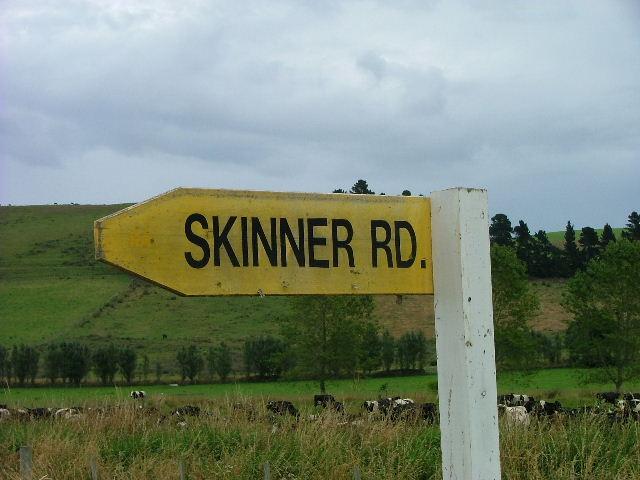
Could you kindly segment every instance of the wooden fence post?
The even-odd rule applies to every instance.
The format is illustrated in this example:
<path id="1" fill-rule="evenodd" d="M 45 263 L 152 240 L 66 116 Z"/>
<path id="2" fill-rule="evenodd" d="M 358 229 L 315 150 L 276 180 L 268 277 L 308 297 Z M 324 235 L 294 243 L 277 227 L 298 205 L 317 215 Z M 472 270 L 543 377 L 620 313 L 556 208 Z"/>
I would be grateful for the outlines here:
<path id="1" fill-rule="evenodd" d="M 185 460 L 181 459 L 179 461 L 179 476 L 180 480 L 184 480 L 186 479 L 186 475 L 184 461 Z"/>
<path id="2" fill-rule="evenodd" d="M 21 446 L 19 451 L 20 459 L 20 475 L 22 480 L 32 480 L 32 448 L 29 446 Z"/>
<path id="3" fill-rule="evenodd" d="M 97 461 L 95 457 L 91 457 L 90 461 L 89 462 L 91 477 L 92 480 L 99 480 L 98 470 Z"/>
<path id="4" fill-rule="evenodd" d="M 361 476 L 359 467 L 357 464 L 354 468 L 353 472 L 353 476 L 354 480 L 361 480 Z"/>
<path id="5" fill-rule="evenodd" d="M 264 480 L 271 480 L 271 477 L 270 466 L 268 462 L 265 462 L 263 466 L 263 468 Z"/>

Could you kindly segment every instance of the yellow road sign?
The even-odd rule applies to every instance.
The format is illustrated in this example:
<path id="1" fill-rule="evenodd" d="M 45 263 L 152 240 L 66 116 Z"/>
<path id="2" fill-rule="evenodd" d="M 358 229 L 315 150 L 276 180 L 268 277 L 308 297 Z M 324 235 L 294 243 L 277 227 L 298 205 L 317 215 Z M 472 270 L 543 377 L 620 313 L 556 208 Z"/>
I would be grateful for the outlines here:
<path id="1" fill-rule="evenodd" d="M 96 258 L 121 268 L 183 295 L 194 296 L 216 295 L 375 294 L 433 294 L 431 250 L 430 203 L 429 198 L 362 195 L 287 193 L 179 188 L 95 221 L 94 229 Z"/>

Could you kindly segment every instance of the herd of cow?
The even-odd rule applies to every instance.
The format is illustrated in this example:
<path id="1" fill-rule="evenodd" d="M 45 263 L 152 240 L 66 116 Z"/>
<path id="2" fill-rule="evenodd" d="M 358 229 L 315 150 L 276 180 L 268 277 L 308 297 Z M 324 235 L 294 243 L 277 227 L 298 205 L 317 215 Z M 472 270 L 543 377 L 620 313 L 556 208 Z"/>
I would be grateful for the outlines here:
<path id="1" fill-rule="evenodd" d="M 602 415 L 611 420 L 617 421 L 626 420 L 640 420 L 640 393 L 634 393 L 602 392 L 595 395 L 597 403 L 593 405 L 576 408 L 564 408 L 559 401 L 550 402 L 543 400 L 537 400 L 532 396 L 524 394 L 515 394 L 499 395 L 498 400 L 498 408 L 499 414 L 504 415 L 510 423 L 528 424 L 532 416 L 543 417 L 550 417 L 563 416 L 574 417 L 582 415 Z"/>
<path id="2" fill-rule="evenodd" d="M 559 401 L 536 400 L 532 395 L 507 393 L 498 397 L 498 411 L 509 423 L 527 425 L 532 417 L 574 417 L 582 415 L 600 415 L 614 421 L 633 420 L 640 421 L 640 393 L 630 393 L 605 392 L 596 394 L 597 404 L 578 408 L 564 408 Z M 362 405 L 363 412 L 369 417 L 380 417 L 395 421 L 402 419 L 420 420 L 432 424 L 437 423 L 438 411 L 435 403 L 420 403 L 408 398 L 389 397 L 365 401 Z M 31 420 L 48 418 L 61 419 L 78 419 L 85 418 L 87 414 L 105 414 L 109 409 L 101 408 L 68 407 L 55 409 L 42 407 L 10 409 L 5 405 L 0 405 L 0 422 L 12 419 L 23 420 Z M 330 410 L 341 416 L 347 421 L 361 418 L 362 414 L 355 415 L 346 413 L 343 403 L 336 400 L 333 395 L 314 395 L 314 406 L 318 409 Z M 299 421 L 301 414 L 292 402 L 285 400 L 269 400 L 265 407 L 271 416 L 290 416 Z M 182 426 L 186 425 L 186 417 L 196 417 L 204 414 L 199 406 L 187 405 L 173 409 L 170 414 Z M 159 422 L 165 421 L 169 417 L 160 414 L 156 407 L 142 406 L 147 396 L 144 391 L 131 391 L 130 396 L 134 401 L 139 402 L 138 407 L 148 413 L 157 412 Z M 232 409 L 256 417 L 255 406 L 241 403 L 235 403 Z M 313 420 L 318 418 L 318 414 L 311 414 L 308 419 Z"/>

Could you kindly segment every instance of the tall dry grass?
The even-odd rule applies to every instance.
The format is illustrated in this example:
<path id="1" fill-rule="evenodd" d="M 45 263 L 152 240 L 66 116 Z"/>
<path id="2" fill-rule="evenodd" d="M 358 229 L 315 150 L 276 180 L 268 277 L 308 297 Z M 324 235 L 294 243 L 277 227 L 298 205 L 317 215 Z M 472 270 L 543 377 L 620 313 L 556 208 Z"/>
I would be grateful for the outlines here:
<path id="1" fill-rule="evenodd" d="M 273 479 L 352 479 L 353 466 L 359 465 L 363 479 L 432 479 L 441 476 L 438 427 L 410 422 L 391 423 L 379 419 L 363 417 L 349 421 L 338 415 L 327 413 L 312 421 L 308 417 L 310 411 L 303 412 L 299 422 L 289 418 L 270 418 L 262 405 L 247 403 L 244 410 L 234 410 L 230 401 L 222 405 L 210 406 L 201 417 L 187 419 L 184 427 L 174 419 L 161 420 L 171 406 L 160 404 L 146 413 L 132 407 L 111 407 L 103 413 L 89 413 L 84 418 L 72 420 L 9 421 L 0 424 L 0 479 L 19 479 L 18 449 L 22 445 L 33 446 L 34 479 L 89 479 L 89 460 L 96 457 L 102 478 L 125 479 L 178 479 L 178 461 L 184 462 L 189 479 L 262 479 L 262 464 L 269 462 Z M 501 425 L 502 468 L 504 479 L 640 479 L 640 422 L 616 423 L 594 417 L 550 421 L 534 419 L 528 427 Z"/>

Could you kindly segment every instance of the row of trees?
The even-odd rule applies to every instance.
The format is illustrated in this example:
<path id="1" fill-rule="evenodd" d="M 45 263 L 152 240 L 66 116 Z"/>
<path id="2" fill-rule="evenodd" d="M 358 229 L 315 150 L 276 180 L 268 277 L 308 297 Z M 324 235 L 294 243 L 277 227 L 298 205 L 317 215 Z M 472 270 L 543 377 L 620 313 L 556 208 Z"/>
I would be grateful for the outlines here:
<path id="1" fill-rule="evenodd" d="M 541 229 L 533 235 L 530 231 L 528 225 L 521 219 L 514 228 L 506 214 L 496 214 L 491 220 L 489 231 L 492 244 L 510 247 L 514 248 L 519 259 L 524 262 L 527 272 L 531 276 L 539 278 L 562 277 L 571 277 L 579 270 L 584 270 L 588 262 L 599 255 L 609 244 L 618 241 L 610 224 L 605 224 L 601 236 L 593 227 L 583 227 L 577 239 L 573 224 L 568 222 L 565 230 L 563 248 L 558 247 L 550 242 L 545 231 Z M 622 238 L 632 241 L 640 241 L 640 215 L 634 211 L 628 217 L 628 222 L 622 232 Z"/>
<path id="2" fill-rule="evenodd" d="M 103 346 L 92 351 L 88 346 L 75 342 L 63 342 L 48 344 L 42 355 L 36 348 L 26 345 L 14 346 L 10 351 L 0 345 L 0 380 L 4 379 L 7 383 L 16 383 L 21 386 L 28 382 L 34 383 L 40 371 L 40 364 L 42 363 L 43 376 L 53 384 L 60 380 L 65 383 L 79 385 L 92 370 L 100 381 L 105 385 L 113 384 L 117 373 L 121 374 L 123 380 L 127 383 L 131 383 L 137 367 L 137 354 L 132 348 L 118 348 L 113 345 Z"/>
<path id="3" fill-rule="evenodd" d="M 326 335 L 320 347 L 327 354 L 318 360 L 311 355 L 301 355 L 301 350 L 308 342 L 290 343 L 291 336 L 283 337 L 265 335 L 245 340 L 243 348 L 244 372 L 247 379 L 254 378 L 261 380 L 276 379 L 284 375 L 322 379 L 358 373 L 369 374 L 382 369 L 388 373 L 396 366 L 403 371 L 421 369 L 432 360 L 433 350 L 422 332 L 407 332 L 396 340 L 387 329 L 382 334 L 374 323 L 368 321 L 359 329 L 335 323 L 325 326 Z M 92 350 L 80 343 L 70 342 L 48 345 L 42 355 L 34 347 L 25 345 L 15 346 L 9 352 L 0 345 L 0 379 L 5 378 L 7 382 L 23 385 L 29 382 L 34 383 L 39 373 L 53 384 L 59 381 L 73 385 L 80 385 L 91 371 L 103 385 L 113 385 L 119 373 L 123 382 L 131 384 L 137 371 L 141 374 L 141 379 L 146 381 L 149 374 L 149 359 L 145 354 L 141 365 L 137 364 L 137 353 L 129 348 L 119 348 L 109 345 Z M 225 342 L 205 350 L 193 345 L 181 347 L 176 354 L 177 369 L 183 381 L 194 382 L 199 379 L 227 381 L 233 372 L 233 351 Z M 354 345 L 335 355 L 344 343 L 337 344 L 333 340 L 345 335 Z M 156 381 L 160 381 L 161 367 L 156 364 Z M 323 367 L 317 362 L 326 362 Z"/>
<path id="4" fill-rule="evenodd" d="M 407 332 L 397 340 L 386 330 L 380 334 L 376 325 L 372 323 L 365 323 L 359 331 L 352 326 L 325 325 L 326 336 L 318 346 L 318 350 L 326 352 L 324 356 L 316 357 L 310 354 L 302 355 L 302 349 L 310 343 L 302 340 L 295 344 L 290 342 L 291 336 L 281 337 L 270 335 L 262 335 L 245 341 L 243 347 L 244 374 L 247 379 L 274 380 L 284 376 L 319 379 L 323 384 L 326 379 L 359 373 L 370 374 L 383 368 L 387 373 L 396 366 L 405 371 L 422 369 L 430 359 L 429 355 L 432 351 L 423 332 Z M 177 359 L 183 379 L 193 382 L 205 372 L 205 366 L 210 380 L 216 375 L 224 382 L 232 374 L 232 350 L 223 342 L 218 348 L 210 348 L 206 353 L 194 345 L 181 348 L 177 355 Z M 343 343 L 339 344 L 333 340 L 346 335 L 353 342 L 349 348 L 337 353 Z"/>
<path id="5" fill-rule="evenodd" d="M 213 380 L 214 376 L 218 376 L 221 381 L 226 381 L 232 372 L 232 353 L 231 349 L 225 342 L 221 342 L 217 347 L 210 347 L 204 355 L 195 345 L 191 345 L 179 348 L 176 357 L 182 381 L 189 380 L 193 383 L 206 367 L 209 382 Z"/>

